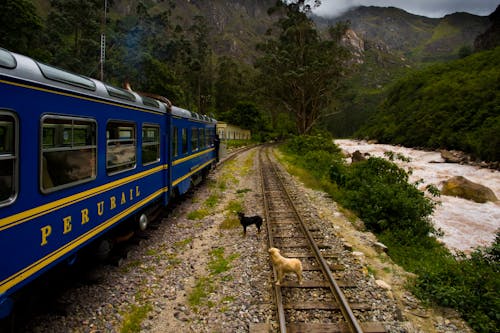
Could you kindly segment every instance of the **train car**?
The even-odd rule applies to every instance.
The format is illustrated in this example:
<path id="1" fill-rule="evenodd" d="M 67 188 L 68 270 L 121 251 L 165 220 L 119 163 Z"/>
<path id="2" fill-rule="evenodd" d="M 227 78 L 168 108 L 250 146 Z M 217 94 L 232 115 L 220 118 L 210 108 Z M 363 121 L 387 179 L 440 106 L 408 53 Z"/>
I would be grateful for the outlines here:
<path id="1" fill-rule="evenodd" d="M 0 48 L 0 250 L 3 254 L 0 259 L 0 319 L 10 314 L 12 306 L 12 295 L 45 272 L 64 262 L 71 263 L 82 248 L 125 223 L 136 223 L 139 228 L 144 229 L 154 211 L 168 204 L 171 195 L 183 193 L 212 167 L 216 157 L 206 133 L 215 133 L 215 120 L 170 106 L 162 101 L 109 85 L 94 79 L 74 74 L 39 62 L 24 56 Z M 184 151 L 184 141 L 189 143 Z"/>
<path id="2" fill-rule="evenodd" d="M 216 121 L 208 116 L 202 115 L 174 106 L 171 108 L 172 118 L 172 125 L 171 129 L 172 137 L 172 164 L 171 173 L 172 195 L 177 196 L 184 194 L 194 185 L 200 182 L 212 167 L 215 163 L 216 155 L 214 142 L 215 134 Z"/>

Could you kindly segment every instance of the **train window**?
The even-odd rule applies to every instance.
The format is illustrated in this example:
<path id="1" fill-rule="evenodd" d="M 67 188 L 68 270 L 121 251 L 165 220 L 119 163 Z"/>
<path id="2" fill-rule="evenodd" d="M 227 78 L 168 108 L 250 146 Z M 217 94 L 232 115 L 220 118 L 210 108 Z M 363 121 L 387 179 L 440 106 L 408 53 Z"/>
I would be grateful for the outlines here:
<path id="1" fill-rule="evenodd" d="M 15 59 L 12 55 L 11 53 L 6 50 L 0 48 L 0 66 L 11 69 L 15 68 L 17 64 Z"/>
<path id="2" fill-rule="evenodd" d="M 179 145 L 178 134 L 178 129 L 177 127 L 173 127 L 172 149 L 173 155 L 175 157 L 177 157 L 179 154 L 178 143 Z"/>
<path id="3" fill-rule="evenodd" d="M 142 129 L 142 161 L 143 165 L 150 164 L 156 162 L 160 160 L 160 151 L 159 130 L 159 126 L 149 125 L 144 125 Z"/>
<path id="4" fill-rule="evenodd" d="M 9 204 L 14 201 L 17 193 L 17 133 L 18 133 L 16 120 L 12 115 L 0 111 L 0 207 Z"/>
<path id="5" fill-rule="evenodd" d="M 38 65 L 43 75 L 48 79 L 68 84 L 94 91 L 96 88 L 95 83 L 91 80 L 85 77 L 75 74 L 41 63 L 37 62 L 37 66 Z"/>
<path id="6" fill-rule="evenodd" d="M 198 143 L 199 145 L 198 133 L 198 129 L 194 127 L 192 127 L 191 130 L 191 151 L 197 151 L 199 148 Z"/>
<path id="7" fill-rule="evenodd" d="M 205 148 L 206 148 L 206 141 L 205 134 L 205 130 L 204 128 L 200 128 L 199 130 L 199 134 L 200 146 L 202 149 Z"/>
<path id="8" fill-rule="evenodd" d="M 188 147 L 187 132 L 187 128 L 182 128 L 182 154 L 186 154 L 188 151 Z"/>
<path id="9" fill-rule="evenodd" d="M 158 101 L 152 98 L 144 96 L 141 96 L 143 104 L 149 106 L 159 108 L 160 106 Z"/>
<path id="10" fill-rule="evenodd" d="M 42 127 L 41 168 L 40 175 L 41 188 L 43 192 L 49 192 L 94 179 L 96 176 L 97 155 L 96 134 L 96 124 L 94 120 L 88 119 L 59 116 L 46 116 L 42 118 Z"/>
<path id="11" fill-rule="evenodd" d="M 117 122 L 113 121 L 108 123 L 106 130 L 107 144 L 106 161 L 106 167 L 109 174 L 110 174 L 134 168 L 136 163 L 136 128 L 134 124 L 123 122 Z"/>
<path id="12" fill-rule="evenodd" d="M 134 95 L 128 91 L 123 89 L 118 88 L 107 85 L 105 85 L 109 95 L 114 97 L 131 101 L 135 101 L 136 99 Z"/>
<path id="13" fill-rule="evenodd" d="M 215 132 L 216 131 L 215 128 L 211 128 L 210 131 L 209 142 L 210 140 L 210 146 L 214 146 Z"/>

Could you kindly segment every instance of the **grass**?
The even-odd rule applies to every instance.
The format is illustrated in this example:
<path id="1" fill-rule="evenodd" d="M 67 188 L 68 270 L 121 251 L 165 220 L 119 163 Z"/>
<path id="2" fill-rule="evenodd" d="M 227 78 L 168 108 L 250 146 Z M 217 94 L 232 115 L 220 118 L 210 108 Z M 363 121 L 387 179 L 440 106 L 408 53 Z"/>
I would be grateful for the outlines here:
<path id="1" fill-rule="evenodd" d="M 233 229 L 239 227 L 240 225 L 239 219 L 233 214 L 228 214 L 230 215 L 226 216 L 224 220 L 220 223 L 219 228 L 222 229 Z"/>
<path id="2" fill-rule="evenodd" d="M 223 273 L 229 270 L 231 267 L 230 265 L 232 261 L 238 258 L 240 256 L 237 254 L 232 254 L 226 257 L 224 255 L 224 248 L 216 248 L 210 252 L 211 258 L 208 264 L 208 266 L 211 275 L 215 275 Z"/>
<path id="3" fill-rule="evenodd" d="M 222 274 L 228 272 L 231 268 L 231 262 L 240 256 L 236 253 L 225 256 L 225 252 L 224 248 L 220 247 L 210 251 L 210 259 L 207 265 L 207 267 L 210 273 L 208 276 L 201 276 L 196 279 L 194 286 L 187 296 L 189 305 L 194 311 L 198 311 L 199 307 L 206 306 L 209 308 L 216 306 L 212 301 L 208 300 L 209 294 L 216 291 L 218 282 L 225 282 L 231 279 L 230 275 Z M 220 302 L 226 304 L 234 300 L 232 297 L 224 297 Z"/>
<path id="4" fill-rule="evenodd" d="M 200 220 L 209 215 L 211 213 L 206 209 L 198 209 L 187 214 L 187 219 L 192 220 Z"/>
<path id="5" fill-rule="evenodd" d="M 178 248 L 182 250 L 184 248 L 193 241 L 192 237 L 190 237 L 183 240 L 175 242 L 174 245 L 175 248 Z"/>
<path id="6" fill-rule="evenodd" d="M 241 201 L 237 200 L 230 200 L 226 206 L 225 210 L 232 212 L 239 212 L 243 211 L 243 205 Z"/>
<path id="7" fill-rule="evenodd" d="M 189 292 L 188 297 L 188 302 L 190 306 L 194 309 L 202 305 L 210 293 L 214 291 L 214 284 L 212 280 L 208 277 L 203 277 L 203 276 L 196 279 L 195 287 Z"/>
<path id="8" fill-rule="evenodd" d="M 141 331 L 141 325 L 142 321 L 146 318 L 148 313 L 152 310 L 152 306 L 150 304 L 146 304 L 139 306 L 132 304 L 130 307 L 128 312 L 122 315 L 124 318 L 122 326 L 120 330 L 121 333 L 133 333 Z"/>
<path id="9" fill-rule="evenodd" d="M 211 194 L 206 200 L 203 205 L 209 208 L 215 208 L 219 201 L 219 195 L 217 194 Z"/>
<path id="10" fill-rule="evenodd" d="M 243 195 L 248 192 L 250 192 L 253 190 L 246 188 L 244 189 L 239 189 L 235 192 L 239 195 L 241 194 Z"/>

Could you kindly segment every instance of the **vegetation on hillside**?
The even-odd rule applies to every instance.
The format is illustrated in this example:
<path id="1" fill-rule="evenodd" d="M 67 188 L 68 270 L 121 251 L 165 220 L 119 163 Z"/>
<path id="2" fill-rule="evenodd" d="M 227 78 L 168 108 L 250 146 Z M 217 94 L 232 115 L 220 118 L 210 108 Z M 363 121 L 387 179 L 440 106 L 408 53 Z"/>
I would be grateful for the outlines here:
<path id="1" fill-rule="evenodd" d="M 463 254 L 453 255 L 436 239 L 440 234 L 439 230 L 435 230 L 429 219 L 434 209 L 434 203 L 416 188 L 418 184 L 408 184 L 408 174 L 392 162 L 379 158 L 372 158 L 349 165 L 345 161 L 339 149 L 325 133 L 312 136 L 296 137 L 288 141 L 282 150 L 286 153 L 291 165 L 307 170 L 309 181 L 329 193 L 335 201 L 352 211 L 362 219 L 367 229 L 375 233 L 380 241 L 388 247 L 388 253 L 393 261 L 417 275 L 411 283 L 411 287 L 416 295 L 427 302 L 456 309 L 476 332 L 497 332 L 500 325 L 500 273 L 500 233 L 498 233 L 494 244 L 488 248 L 478 248 L 470 257 Z"/>
<path id="2" fill-rule="evenodd" d="M 412 147 L 443 148 L 461 150 L 467 152 L 480 159 L 490 161 L 500 161 L 500 155 L 500 78 L 500 47 L 493 50 L 477 53 L 456 61 L 435 65 L 423 70 L 415 72 L 394 84 L 386 98 L 370 121 L 357 132 L 356 136 L 373 138 L 385 143 L 400 144 Z"/>

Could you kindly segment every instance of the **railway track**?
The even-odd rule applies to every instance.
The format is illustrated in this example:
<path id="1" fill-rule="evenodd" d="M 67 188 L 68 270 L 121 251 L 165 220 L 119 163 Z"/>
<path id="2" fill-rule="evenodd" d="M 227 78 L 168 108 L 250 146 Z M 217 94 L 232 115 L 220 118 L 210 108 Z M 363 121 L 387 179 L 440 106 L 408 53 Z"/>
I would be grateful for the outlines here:
<path id="1" fill-rule="evenodd" d="M 354 313 L 360 311 L 369 311 L 371 305 L 367 303 L 350 303 L 342 289 L 356 289 L 356 282 L 343 279 L 342 274 L 343 266 L 335 263 L 340 251 L 332 242 L 328 242 L 321 234 L 319 228 L 302 216 L 294 202 L 301 198 L 295 198 L 284 181 L 279 169 L 269 156 L 268 148 L 260 148 L 259 154 L 260 171 L 265 214 L 267 223 L 269 247 L 275 247 L 280 249 L 283 256 L 297 258 L 302 261 L 304 281 L 299 285 L 294 275 L 287 276 L 280 285 L 273 284 L 278 319 L 280 332 L 364 332 L 368 333 L 385 332 L 384 326 L 377 322 L 359 322 Z M 274 282 L 277 278 L 277 271 L 273 266 Z"/>

